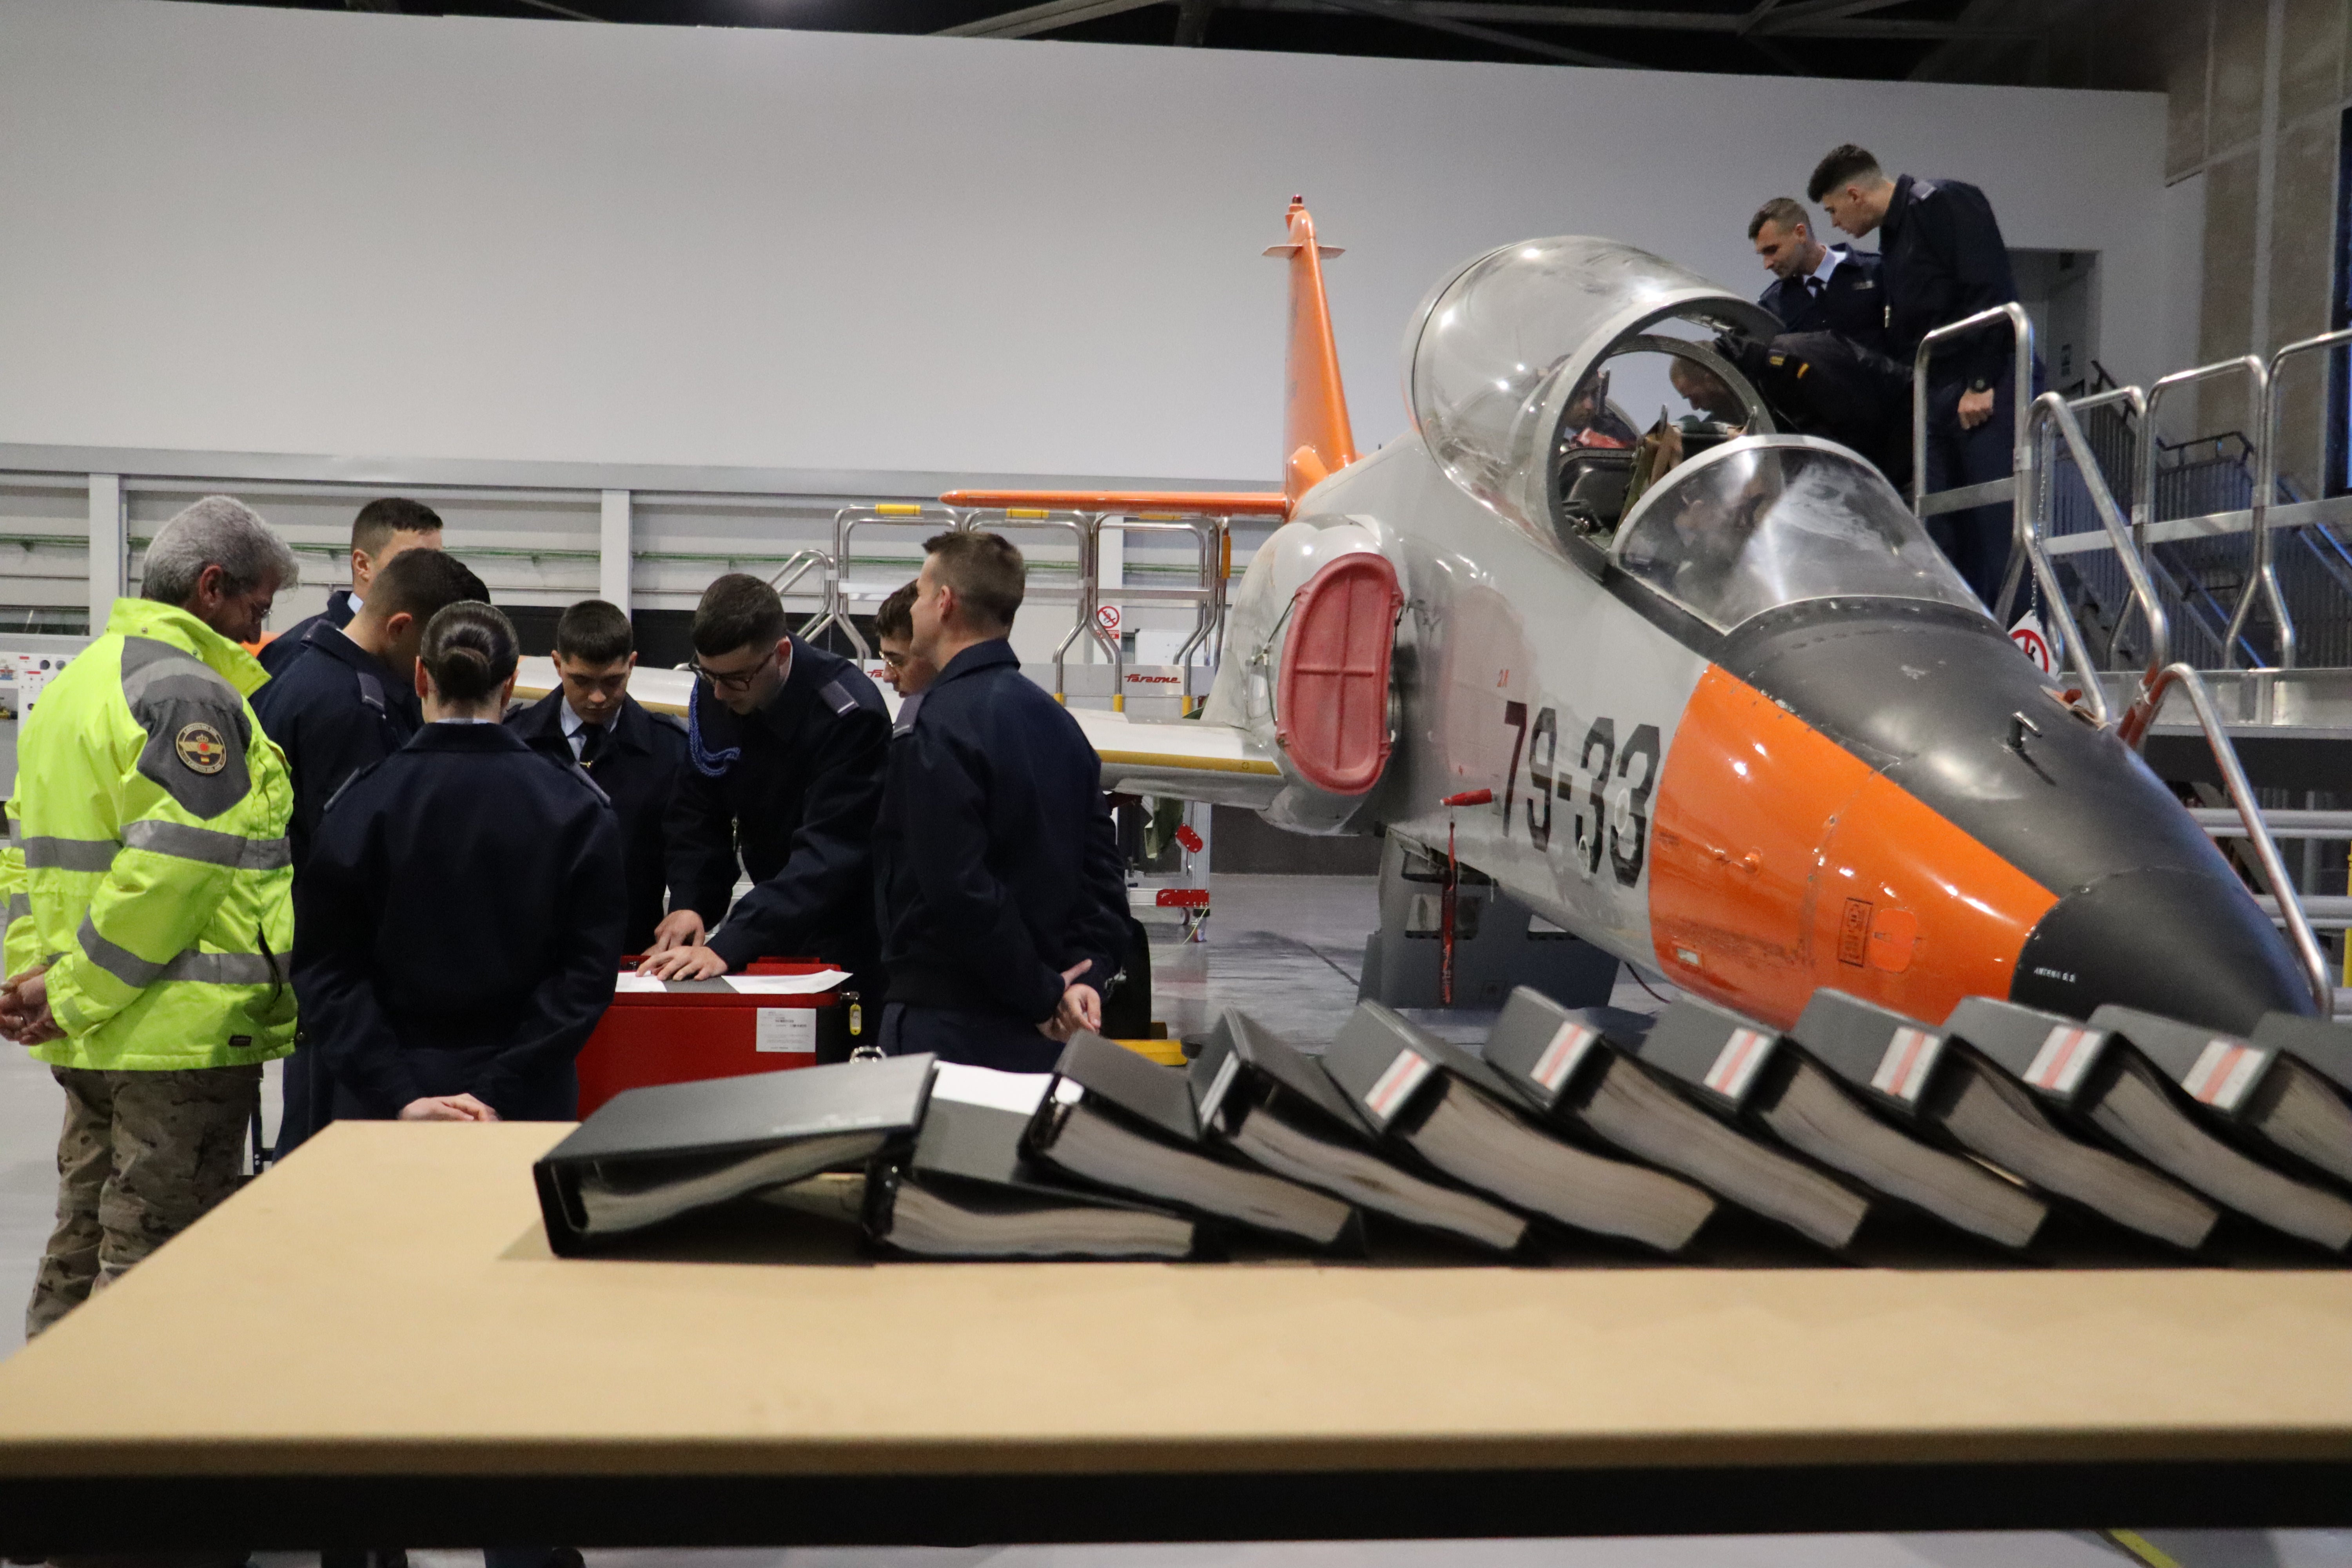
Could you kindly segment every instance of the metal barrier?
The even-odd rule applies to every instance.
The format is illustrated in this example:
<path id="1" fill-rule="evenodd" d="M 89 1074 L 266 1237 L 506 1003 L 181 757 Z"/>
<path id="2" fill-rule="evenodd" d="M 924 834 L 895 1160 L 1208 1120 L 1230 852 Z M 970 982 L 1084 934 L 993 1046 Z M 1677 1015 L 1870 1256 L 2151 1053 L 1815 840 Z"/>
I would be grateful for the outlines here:
<path id="1" fill-rule="evenodd" d="M 1123 649 L 1118 638 L 1109 637 L 1095 619 L 1097 600 L 1094 589 L 1098 574 L 1096 515 L 1078 511 L 1059 512 L 1030 508 L 1013 508 L 967 512 L 964 527 L 982 528 L 992 518 L 998 530 L 1041 530 L 1070 532 L 1077 550 L 1074 622 L 1055 650 L 1053 696 L 1066 706 L 1066 664 L 1069 650 L 1081 636 L 1088 636 L 1109 655 L 1114 668 L 1113 706 L 1117 711 L 1124 709 Z M 1030 597 L 1043 599 L 1048 595 L 1031 593 Z"/>
<path id="2" fill-rule="evenodd" d="M 2271 887 L 2270 897 L 2305 973 L 2320 1016 L 2332 1016 L 2336 991 L 2328 964 L 2210 693 L 2198 672 L 2183 662 L 2166 666 L 2146 696 L 2152 719 L 2176 684 L 2187 692 L 2241 826 Z"/>
<path id="3" fill-rule="evenodd" d="M 2278 581 L 2272 539 L 2272 502 L 2276 499 L 2281 369 L 2292 356 L 2327 350 L 2352 342 L 2352 329 L 2344 329 L 2286 344 L 2274 353 L 2268 363 L 2262 418 L 2257 472 L 2249 526 L 2252 542 L 2248 578 L 2234 611 L 2222 647 L 2223 668 L 2233 668 L 2235 641 L 2251 615 L 2257 591 L 2269 602 L 2278 641 L 2278 668 L 2295 667 L 2296 636 L 2294 620 Z"/>
<path id="4" fill-rule="evenodd" d="M 2048 393 L 2032 402 L 2027 420 L 2027 441 L 2020 446 L 2020 470 L 2038 477 L 2028 504 L 2020 507 L 2016 554 L 2001 597 L 2010 600 L 2019 574 L 2030 569 L 2058 624 L 2066 655 L 2083 682 L 2081 698 L 2103 727 L 2111 720 L 2097 667 L 2042 546 L 2042 530 L 2050 507 L 2050 476 L 2053 466 L 2040 448 L 2049 444 L 2053 427 L 2064 438 L 2084 475 L 2095 510 L 2134 577 L 2136 594 L 2145 584 L 2126 526 L 2072 411 L 2059 394 Z M 2149 589 L 2141 602 L 2158 645 L 2163 643 L 2164 615 Z M 2142 701 L 2162 665 L 2152 665 L 2144 682 Z"/>
<path id="5" fill-rule="evenodd" d="M 1225 604 L 1226 573 L 1230 557 L 1229 521 L 1220 517 L 1171 513 L 1104 514 L 1094 521 L 1097 540 L 1103 528 L 1114 528 L 1124 533 L 1185 533 L 1194 540 L 1198 552 L 1198 584 L 1192 587 L 1150 587 L 1122 584 L 1116 593 L 1123 603 L 1193 604 L 1196 618 L 1192 635 L 1180 647 L 1171 662 L 1189 670 L 1191 658 L 1222 626 Z M 1188 673 L 1180 708 L 1188 716 L 1195 707 Z M 1098 569 L 1093 575 L 1091 605 L 1098 608 L 1102 595 Z M 1123 710 L 1123 665 L 1120 687 L 1114 705 Z"/>
<path id="6" fill-rule="evenodd" d="M 853 562 L 849 544 L 857 530 L 877 528 L 925 528 L 934 531 L 957 530 L 970 525 L 962 514 L 944 507 L 913 503 L 883 503 L 871 506 L 842 508 L 835 516 L 835 546 L 825 580 L 824 603 L 818 614 L 800 628 L 799 637 L 811 641 L 836 624 L 844 630 L 861 662 L 874 657 L 850 616 L 848 605 L 854 602 L 879 602 L 901 585 L 855 584 L 846 579 Z"/>
<path id="7" fill-rule="evenodd" d="M 1915 515 L 1921 519 L 2008 500 L 2012 509 L 2013 541 L 2023 541 L 2032 493 L 2032 453 L 2026 428 L 2032 404 L 2033 327 L 2022 306 L 2012 300 L 1927 332 L 1915 352 L 1913 370 L 1913 453 L 1912 500 Z M 1933 350 L 1939 345 L 2006 322 L 2013 338 L 2012 474 L 2008 478 L 1930 494 L 1927 492 L 1927 370 Z M 2014 596 L 2025 564 L 2014 549 L 1994 608 L 2004 627 L 2011 623 Z"/>

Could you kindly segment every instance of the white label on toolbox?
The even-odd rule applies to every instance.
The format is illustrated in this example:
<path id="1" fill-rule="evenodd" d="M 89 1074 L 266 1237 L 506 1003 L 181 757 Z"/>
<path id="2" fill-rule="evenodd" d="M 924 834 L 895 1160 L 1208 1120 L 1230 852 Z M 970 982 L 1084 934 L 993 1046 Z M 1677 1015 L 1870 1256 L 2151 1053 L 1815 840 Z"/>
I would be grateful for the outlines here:
<path id="1" fill-rule="evenodd" d="M 1570 1079 L 1582 1058 L 1600 1037 L 1599 1032 L 1588 1026 L 1571 1021 L 1562 1024 L 1530 1070 L 1529 1079 L 1557 1096 Z"/>
<path id="2" fill-rule="evenodd" d="M 755 1050 L 763 1053 L 814 1054 L 816 1009 L 806 1007 L 793 1008 L 756 1008 Z"/>
<path id="3" fill-rule="evenodd" d="M 1412 1093 L 1433 1070 L 1431 1063 L 1416 1053 L 1408 1049 L 1400 1052 L 1377 1080 L 1366 1097 L 1366 1107 L 1384 1124 L 1407 1102 Z"/>
<path id="4" fill-rule="evenodd" d="M 2096 1054 L 2095 1047 L 2104 1034 L 2085 1027 L 2063 1026 L 2053 1028 L 2025 1073 L 2025 1081 L 2033 1088 L 2063 1095 L 2072 1094 Z"/>
<path id="5" fill-rule="evenodd" d="M 1743 1027 L 1734 1030 L 1704 1079 L 1705 1087 L 1734 1101 L 1742 1099 L 1749 1084 L 1768 1055 L 1771 1037 L 1759 1031 Z"/>
<path id="6" fill-rule="evenodd" d="M 1895 1029 L 1871 1082 L 1873 1088 L 1893 1098 L 1907 1102 L 1915 1101 L 1924 1087 L 1943 1044 L 1942 1037 L 1907 1026 Z"/>
<path id="7" fill-rule="evenodd" d="M 2233 1110 L 2259 1075 L 2269 1056 L 2267 1052 L 2223 1039 L 2211 1040 L 2181 1082 L 2184 1089 L 2198 1100 L 2225 1111 Z"/>

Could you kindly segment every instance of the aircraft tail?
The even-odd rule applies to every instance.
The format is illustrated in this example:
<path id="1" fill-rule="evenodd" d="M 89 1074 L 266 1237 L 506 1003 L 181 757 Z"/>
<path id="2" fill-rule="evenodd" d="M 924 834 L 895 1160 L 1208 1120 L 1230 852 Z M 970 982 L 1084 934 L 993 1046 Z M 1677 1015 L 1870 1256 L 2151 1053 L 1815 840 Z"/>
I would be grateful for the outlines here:
<path id="1" fill-rule="evenodd" d="M 1357 457 L 1322 278 L 1321 258 L 1341 255 L 1340 248 L 1317 245 L 1312 219 L 1301 196 L 1294 196 L 1286 214 L 1289 241 L 1268 248 L 1265 255 L 1287 258 L 1290 273 L 1284 486 L 1292 504 L 1316 483 L 1354 461 Z"/>

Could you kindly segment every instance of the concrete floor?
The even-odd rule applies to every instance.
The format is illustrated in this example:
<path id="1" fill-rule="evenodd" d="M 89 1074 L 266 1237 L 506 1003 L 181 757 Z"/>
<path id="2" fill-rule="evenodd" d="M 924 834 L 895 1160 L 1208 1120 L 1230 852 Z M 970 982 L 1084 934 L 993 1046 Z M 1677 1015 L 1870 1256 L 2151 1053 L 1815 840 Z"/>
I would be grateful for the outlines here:
<path id="1" fill-rule="evenodd" d="M 1143 1546 L 588 1552 L 591 1568 L 2127 1568 L 2134 1560 L 2092 1535 L 2021 1532 L 1932 1534 Z M 1218 877 L 1214 910 L 1201 942 L 1154 944 L 1155 1014 L 1180 1035 L 1206 1026 L 1222 1006 L 1239 1006 L 1305 1046 L 1328 1044 L 1352 1006 L 1365 937 L 1376 917 L 1374 883 L 1366 878 Z M 20 1310 L 51 1222 L 61 1096 L 43 1068 L 14 1047 L 0 1047 L 0 1356 L 21 1344 Z M 2184 1568 L 2352 1568 L 2352 1531 L 2162 1532 L 2152 1539 Z M 1467 1044 L 1481 1041 L 1492 1014 L 1419 1014 L 1415 1016 Z M 474 1552 L 414 1552 L 415 1568 L 479 1568 Z M 1616 1005 L 1654 1011 L 1658 1004 L 1629 979 L 1620 983 Z M 260 1568 L 310 1568 L 316 1557 L 274 1552 L 257 1558 Z M 275 1075 L 268 1094 L 274 1133 Z"/>

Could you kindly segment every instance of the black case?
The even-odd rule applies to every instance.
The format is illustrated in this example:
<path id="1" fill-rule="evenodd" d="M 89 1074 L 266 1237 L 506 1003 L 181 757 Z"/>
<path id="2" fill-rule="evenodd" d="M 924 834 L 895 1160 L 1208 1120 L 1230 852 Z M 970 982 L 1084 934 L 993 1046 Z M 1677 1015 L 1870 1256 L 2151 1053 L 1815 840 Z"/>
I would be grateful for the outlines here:
<path id="1" fill-rule="evenodd" d="M 2014 1078 L 2049 1107 L 2072 1117 L 2079 1110 L 2087 1089 L 2102 1080 L 2099 1071 L 2107 1059 L 2114 1037 L 2106 1031 L 2069 1017 L 1993 998 L 1968 997 L 1956 1005 L 1942 1027 L 1948 1038 L 1964 1044 Z"/>
<path id="2" fill-rule="evenodd" d="M 1238 1124 L 1242 1106 L 1258 1105 L 1296 1122 L 1304 1130 L 1346 1140 L 1360 1147 L 1377 1148 L 1377 1128 L 1369 1123 L 1315 1061 L 1237 1009 L 1227 1009 L 1187 1071 L 1199 1121 L 1204 1131 L 1214 1133 Z"/>
<path id="3" fill-rule="evenodd" d="M 2254 1101 L 2263 1080 L 2275 1062 L 2276 1052 L 2225 1032 L 2110 1004 L 2095 1010 L 2089 1022 L 2137 1049 L 2210 1124 L 2232 1134 L 2242 1134 L 2241 1116 Z"/>
<path id="4" fill-rule="evenodd" d="M 2335 1084 L 2340 1089 L 2352 1094 L 2352 1028 L 2320 1019 L 2274 1012 L 2264 1015 L 2249 1038 L 2252 1043 L 2292 1056 Z"/>
<path id="5" fill-rule="evenodd" d="M 1787 1037 L 1873 1108 L 1916 1133 L 1925 1129 L 1919 1113 L 1946 1047 L 1945 1034 L 1929 1025 L 1832 988 L 1817 989 Z"/>
<path id="6" fill-rule="evenodd" d="M 616 1096 L 533 1164 L 533 1176 L 551 1247 L 561 1257 L 593 1251 L 602 1239 L 584 1233 L 574 1212 L 578 1176 L 591 1167 L 614 1167 L 657 1175 L 673 1169 L 685 1175 L 698 1163 L 752 1153 L 798 1142 L 853 1131 L 875 1131 L 894 1142 L 909 1139 L 922 1121 L 931 1083 L 933 1058 L 929 1054 L 632 1089 Z"/>

